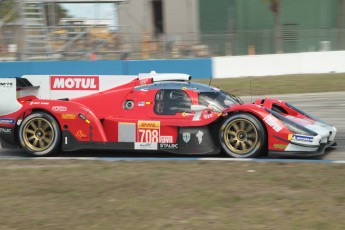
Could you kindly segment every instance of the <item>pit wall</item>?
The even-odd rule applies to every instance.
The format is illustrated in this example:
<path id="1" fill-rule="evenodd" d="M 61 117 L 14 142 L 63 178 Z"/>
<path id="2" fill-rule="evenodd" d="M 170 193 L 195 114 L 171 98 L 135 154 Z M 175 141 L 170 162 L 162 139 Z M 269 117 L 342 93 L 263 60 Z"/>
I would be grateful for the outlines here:
<path id="1" fill-rule="evenodd" d="M 314 52 L 283 54 L 261 55 L 232 56 L 196 59 L 158 60 L 135 60 L 123 61 L 119 60 L 77 61 L 46 61 L 24 62 L 0 62 L 0 77 L 20 77 L 23 75 L 136 75 L 140 73 L 147 73 L 153 70 L 159 73 L 185 73 L 193 76 L 194 79 L 207 78 L 211 76 L 214 78 L 229 78 L 249 76 L 262 76 L 277 75 L 300 74 L 340 72 L 345 72 L 345 51 L 334 51 L 330 52 Z"/>

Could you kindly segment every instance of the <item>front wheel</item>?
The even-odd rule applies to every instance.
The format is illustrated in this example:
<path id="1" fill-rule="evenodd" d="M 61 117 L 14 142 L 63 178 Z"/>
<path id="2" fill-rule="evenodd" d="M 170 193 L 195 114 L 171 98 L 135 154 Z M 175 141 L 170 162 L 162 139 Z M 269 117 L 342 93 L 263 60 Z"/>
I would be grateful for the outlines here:
<path id="1" fill-rule="evenodd" d="M 19 129 L 19 140 L 21 145 L 26 151 L 35 156 L 46 156 L 50 155 L 54 153 L 59 149 L 60 145 L 60 140 L 61 136 L 59 126 L 56 120 L 50 115 L 46 113 L 42 112 L 43 113 L 34 113 L 25 118 L 22 123 Z"/>
<path id="2" fill-rule="evenodd" d="M 223 150 L 229 155 L 236 158 L 246 158 L 255 157 L 259 155 L 263 150 L 267 139 L 265 129 L 261 122 L 254 116 L 250 114 L 237 114 L 230 117 L 222 124 L 220 131 L 220 142 Z"/>

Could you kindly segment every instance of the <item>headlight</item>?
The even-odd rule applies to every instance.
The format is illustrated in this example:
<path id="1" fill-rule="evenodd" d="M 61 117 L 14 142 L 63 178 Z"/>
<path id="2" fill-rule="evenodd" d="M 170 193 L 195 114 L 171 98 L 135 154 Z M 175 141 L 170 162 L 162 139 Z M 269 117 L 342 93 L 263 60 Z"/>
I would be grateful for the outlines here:
<path id="1" fill-rule="evenodd" d="M 265 109 L 266 111 L 270 113 L 285 124 L 286 128 L 287 128 L 293 133 L 297 134 L 313 136 L 315 136 L 319 135 L 315 132 L 307 128 L 292 121 L 278 113 L 266 108 Z"/>

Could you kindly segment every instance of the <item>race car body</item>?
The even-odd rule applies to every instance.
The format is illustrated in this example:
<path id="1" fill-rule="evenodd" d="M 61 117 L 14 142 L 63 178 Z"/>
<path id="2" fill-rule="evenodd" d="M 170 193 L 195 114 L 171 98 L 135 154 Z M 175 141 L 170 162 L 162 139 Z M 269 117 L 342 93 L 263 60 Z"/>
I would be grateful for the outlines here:
<path id="1" fill-rule="evenodd" d="M 191 76 L 184 74 L 158 74 L 153 72 L 142 75 L 117 78 L 113 76 L 26 76 L 22 78 L 12 78 L 0 79 L 0 139 L 2 147 L 21 147 L 35 156 L 45 156 L 62 151 L 88 150 L 93 149 L 166 151 L 179 154 L 213 155 L 224 151 L 230 156 L 239 158 L 252 157 L 267 153 L 285 156 L 300 156 L 305 157 L 321 155 L 327 147 L 335 145 L 336 128 L 283 101 L 275 99 L 260 99 L 251 104 L 244 104 L 239 98 L 212 86 L 191 82 Z"/>

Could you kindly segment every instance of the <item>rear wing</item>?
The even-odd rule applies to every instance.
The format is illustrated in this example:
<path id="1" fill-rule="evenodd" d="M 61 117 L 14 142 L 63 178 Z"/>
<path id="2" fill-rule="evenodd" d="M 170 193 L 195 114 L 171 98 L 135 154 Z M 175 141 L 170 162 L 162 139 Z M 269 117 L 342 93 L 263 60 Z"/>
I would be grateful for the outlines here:
<path id="1" fill-rule="evenodd" d="M 26 89 L 37 89 L 40 87 L 38 86 L 33 86 L 31 82 L 28 79 L 24 78 L 16 78 L 16 90 L 18 91 Z"/>
<path id="2" fill-rule="evenodd" d="M 17 101 L 17 79 L 15 78 L 0 78 L 0 116 L 6 115 L 14 112 L 20 109 L 22 105 Z M 27 83 L 23 81 L 20 83 L 22 87 L 26 87 L 23 85 Z"/>

